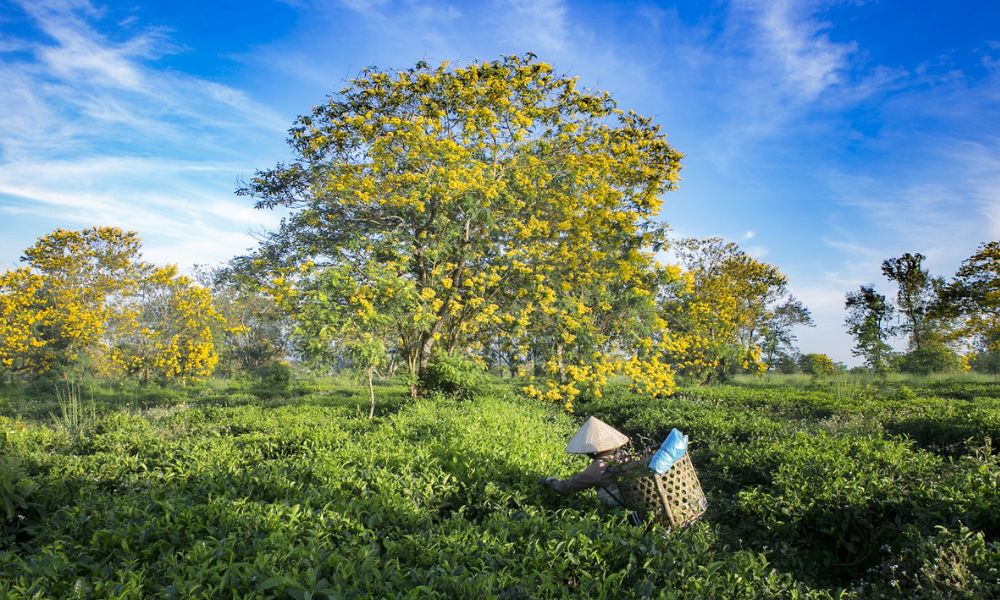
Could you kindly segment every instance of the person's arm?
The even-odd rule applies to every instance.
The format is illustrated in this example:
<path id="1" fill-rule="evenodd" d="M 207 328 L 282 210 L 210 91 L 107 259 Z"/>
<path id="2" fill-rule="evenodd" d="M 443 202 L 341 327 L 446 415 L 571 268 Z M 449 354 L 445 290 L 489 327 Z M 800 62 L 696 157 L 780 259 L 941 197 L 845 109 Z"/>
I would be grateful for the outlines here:
<path id="1" fill-rule="evenodd" d="M 565 495 L 577 492 L 592 487 L 599 486 L 604 476 L 605 466 L 599 461 L 593 461 L 587 468 L 567 479 L 563 480 L 554 479 L 549 482 L 551 488 L 560 494 Z"/>

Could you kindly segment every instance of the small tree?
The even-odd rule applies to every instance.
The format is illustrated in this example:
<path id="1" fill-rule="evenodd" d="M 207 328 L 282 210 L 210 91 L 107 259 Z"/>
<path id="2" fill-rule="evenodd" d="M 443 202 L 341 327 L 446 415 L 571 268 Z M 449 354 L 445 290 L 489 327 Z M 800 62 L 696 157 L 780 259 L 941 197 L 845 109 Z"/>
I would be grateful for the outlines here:
<path id="1" fill-rule="evenodd" d="M 770 369 L 781 362 L 787 362 L 796 352 L 795 346 L 796 338 L 794 331 L 795 326 L 807 326 L 811 327 L 815 325 L 809 310 L 802 302 L 793 297 L 789 297 L 785 302 L 775 308 L 770 317 L 764 323 L 761 346 L 763 359 Z"/>
<path id="2" fill-rule="evenodd" d="M 361 333 L 355 337 L 347 339 L 344 344 L 348 354 L 355 366 L 363 371 L 366 377 L 370 400 L 369 419 L 374 417 L 376 401 L 373 384 L 373 377 L 379 368 L 383 367 L 387 362 L 388 354 L 383 340 L 369 333 Z"/>
<path id="3" fill-rule="evenodd" d="M 230 269 L 202 269 L 198 272 L 198 281 L 210 289 L 215 309 L 227 321 L 219 344 L 220 365 L 230 375 L 237 371 L 252 373 L 273 365 L 291 352 L 290 336 L 291 326 L 288 317 L 271 295 L 263 291 L 250 277 Z"/>
<path id="4" fill-rule="evenodd" d="M 848 330 L 855 339 L 855 345 L 852 351 L 852 355 L 863 357 L 867 366 L 876 372 L 883 373 L 888 370 L 892 349 L 888 342 L 897 329 L 891 324 L 895 312 L 894 308 L 884 295 L 877 292 L 873 285 L 861 285 L 858 291 L 847 293 L 845 305 L 848 314 L 845 320 Z"/>
<path id="5" fill-rule="evenodd" d="M 301 269 L 296 287 L 288 287 L 283 279 L 274 281 L 271 290 L 283 308 L 295 316 L 295 326 L 292 333 L 293 343 L 304 356 L 330 365 L 345 357 L 365 375 L 369 389 L 370 403 L 369 417 L 374 417 L 375 401 L 373 377 L 388 361 L 395 323 L 401 306 L 386 300 L 379 311 L 371 301 L 372 297 L 395 298 L 404 308 L 406 300 L 413 292 L 412 288 L 392 275 L 373 268 L 364 274 L 364 285 L 359 285 L 351 268 L 346 266 L 320 268 L 306 265 Z"/>
<path id="6" fill-rule="evenodd" d="M 109 320 L 120 317 L 127 297 L 135 293 L 145 264 L 140 259 L 141 243 L 137 233 L 113 227 L 95 227 L 77 231 L 58 229 L 40 238 L 26 250 L 22 259 L 45 282 L 39 293 L 41 299 L 51 310 L 36 332 L 42 343 L 31 348 L 27 359 L 36 375 L 52 370 L 58 371 L 80 364 L 84 357 L 97 358 L 103 356 L 104 337 Z"/>
<path id="7" fill-rule="evenodd" d="M 762 358 L 762 346 L 768 342 L 768 335 L 778 345 L 780 336 L 790 336 L 791 319 L 798 320 L 808 318 L 808 310 L 787 295 L 787 278 L 775 267 L 757 260 L 742 251 L 737 244 L 718 238 L 681 240 L 675 248 L 684 270 L 661 288 L 660 300 L 661 312 L 668 326 L 667 345 L 667 360 L 679 371 L 704 383 L 725 378 L 731 373 L 741 371 L 761 372 L 767 368 Z M 778 314 L 782 305 L 785 315 Z"/>
<path id="8" fill-rule="evenodd" d="M 208 289 L 197 284 L 189 277 L 179 274 L 176 266 L 150 267 L 140 279 L 139 290 L 108 332 L 111 360 L 122 372 L 141 377 L 144 382 L 153 377 L 162 381 L 177 379 L 184 381 L 205 377 L 211 374 L 218 360 L 216 341 L 226 322 L 216 310 Z"/>

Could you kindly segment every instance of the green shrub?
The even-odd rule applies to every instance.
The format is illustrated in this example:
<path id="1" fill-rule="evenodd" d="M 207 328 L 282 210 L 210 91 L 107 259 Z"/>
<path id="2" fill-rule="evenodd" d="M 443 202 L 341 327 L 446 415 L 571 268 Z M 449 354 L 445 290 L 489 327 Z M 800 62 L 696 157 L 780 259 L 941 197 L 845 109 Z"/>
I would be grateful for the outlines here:
<path id="1" fill-rule="evenodd" d="M 904 373 L 923 374 L 959 371 L 962 359 L 951 349 L 943 345 L 934 344 L 922 349 L 911 351 L 901 356 L 899 360 L 898 369 Z"/>
<path id="2" fill-rule="evenodd" d="M 481 366 L 474 361 L 459 354 L 440 352 L 435 352 L 432 361 L 421 371 L 420 388 L 425 391 L 436 391 L 464 398 L 468 398 L 480 392 L 486 381 L 486 376 Z"/>
<path id="3" fill-rule="evenodd" d="M 814 353 L 810 353 L 799 356 L 798 365 L 801 372 L 817 376 L 829 376 L 834 375 L 837 371 L 836 365 L 830 357 L 825 354 Z"/>
<path id="4" fill-rule="evenodd" d="M 292 391 L 267 402 L 200 401 L 143 417 L 120 412 L 100 415 L 75 444 L 44 417 L 42 423 L 0 418 L 0 453 L 18 458 L 0 465 L 0 476 L 27 487 L 15 509 L 33 529 L 15 531 L 7 520 L 0 532 L 0 596 L 23 597 L 402 597 L 787 598 L 984 598 L 996 596 L 1000 516 L 1000 471 L 991 444 L 1000 402 L 990 381 L 923 382 L 904 378 L 914 397 L 892 382 L 771 382 L 683 389 L 672 398 L 646 398 L 611 385 L 604 397 L 579 403 L 580 416 L 594 414 L 633 436 L 660 442 L 673 425 L 691 435 L 691 454 L 710 503 L 704 520 L 676 533 L 630 526 L 622 513 L 603 508 L 590 491 L 570 498 L 549 494 L 535 482 L 542 475 L 568 476 L 589 462 L 562 451 L 580 420 L 492 381 L 470 400 L 458 401 L 437 391 L 420 402 L 407 402 L 402 385 L 375 387 L 394 409 L 373 422 L 360 415 L 361 391 L 328 381 L 312 383 L 308 394 L 292 398 Z M 974 431 L 980 441 L 952 448 L 947 457 L 924 450 Z M 218 384 L 204 393 L 217 399 L 242 389 Z"/>
<path id="5" fill-rule="evenodd" d="M 38 486 L 29 478 L 22 465 L 20 460 L 14 457 L 0 456 L 0 520 L 4 525 L 0 531 L 11 531 L 16 532 L 24 529 L 28 513 L 33 504 L 33 496 Z M 4 545 L 2 536 L 0 538 L 0 552 Z"/>
<path id="6" fill-rule="evenodd" d="M 260 395 L 273 395 L 282 393 L 287 391 L 292 380 L 293 372 L 292 368 L 288 363 L 281 361 L 276 361 L 264 365 L 254 370 L 253 375 L 254 379 L 253 392 Z"/>
<path id="7" fill-rule="evenodd" d="M 78 450 L 84 453 L 106 452 L 117 454 L 130 454 L 149 449 L 152 442 L 155 437 L 151 424 L 143 417 L 121 412 L 116 412 L 102 416 L 82 432 L 81 440 L 77 446 Z"/>
<path id="8" fill-rule="evenodd" d="M 27 478 L 20 461 L 12 457 L 0 456 L 0 498 L 2 498 L 3 514 L 5 520 L 9 522 L 15 519 L 19 510 L 27 506 L 27 498 L 33 490 L 31 483 Z"/>
<path id="9" fill-rule="evenodd" d="M 994 351 L 980 352 L 975 355 L 971 362 L 971 368 L 978 373 L 986 373 L 996 375 L 1000 372 L 1000 352 Z"/>

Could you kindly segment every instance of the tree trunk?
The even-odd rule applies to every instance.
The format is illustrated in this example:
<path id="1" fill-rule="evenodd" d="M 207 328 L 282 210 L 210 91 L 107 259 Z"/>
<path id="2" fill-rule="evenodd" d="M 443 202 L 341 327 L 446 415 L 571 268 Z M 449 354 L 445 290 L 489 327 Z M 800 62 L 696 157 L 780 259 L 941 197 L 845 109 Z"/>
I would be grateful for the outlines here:
<path id="1" fill-rule="evenodd" d="M 432 352 L 435 341 L 432 335 L 426 337 L 421 346 L 420 359 L 420 370 L 422 373 L 429 363 L 432 355 Z"/>
<path id="2" fill-rule="evenodd" d="M 407 366 L 411 379 L 409 387 L 411 398 L 416 399 L 419 394 L 418 382 L 420 373 L 420 357 L 419 350 L 413 347 L 407 347 Z"/>
<path id="3" fill-rule="evenodd" d="M 369 367 L 367 370 L 367 379 L 369 391 L 370 398 L 370 402 L 369 419 L 373 419 L 375 408 L 375 396 L 373 386 L 373 368 Z"/>

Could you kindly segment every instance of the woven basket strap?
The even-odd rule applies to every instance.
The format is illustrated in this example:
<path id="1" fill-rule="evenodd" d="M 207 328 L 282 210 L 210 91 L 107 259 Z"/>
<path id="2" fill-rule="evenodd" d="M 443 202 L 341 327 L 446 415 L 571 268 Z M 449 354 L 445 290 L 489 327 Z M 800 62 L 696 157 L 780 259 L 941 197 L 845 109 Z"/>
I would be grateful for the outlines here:
<path id="1" fill-rule="evenodd" d="M 677 523 L 665 489 L 663 479 L 659 476 L 654 476 L 655 485 L 660 498 L 660 501 L 669 520 L 671 528 L 676 527 Z"/>

